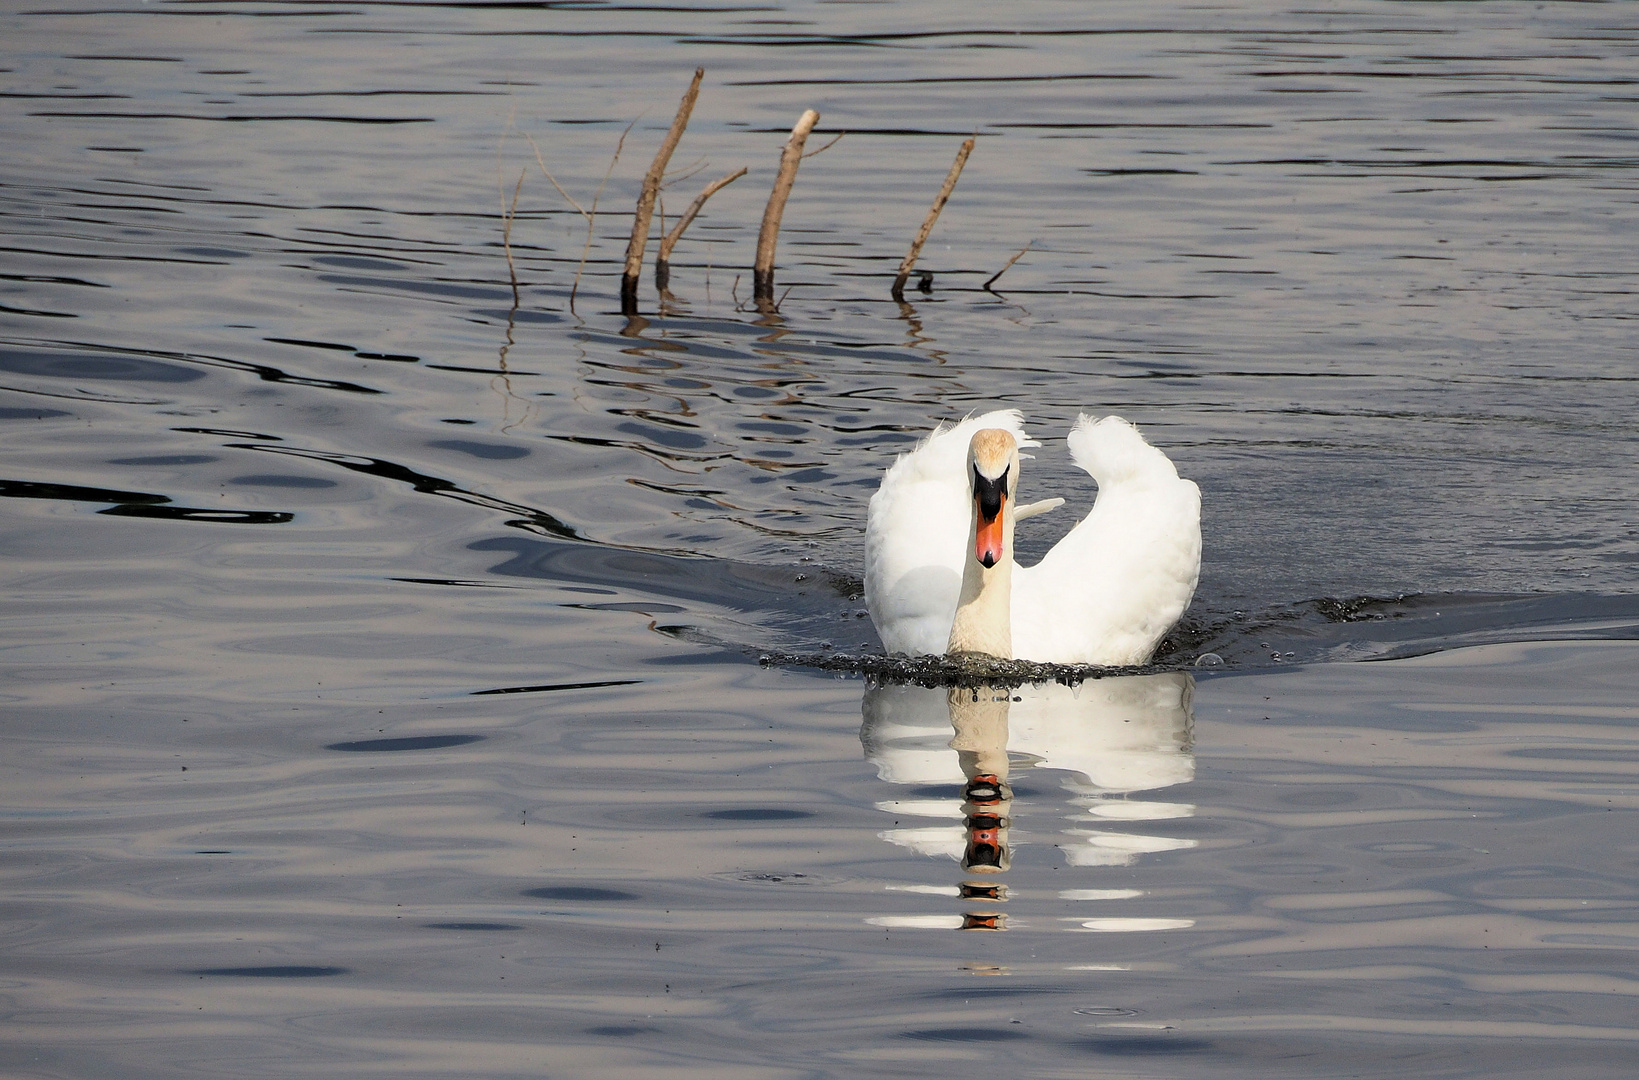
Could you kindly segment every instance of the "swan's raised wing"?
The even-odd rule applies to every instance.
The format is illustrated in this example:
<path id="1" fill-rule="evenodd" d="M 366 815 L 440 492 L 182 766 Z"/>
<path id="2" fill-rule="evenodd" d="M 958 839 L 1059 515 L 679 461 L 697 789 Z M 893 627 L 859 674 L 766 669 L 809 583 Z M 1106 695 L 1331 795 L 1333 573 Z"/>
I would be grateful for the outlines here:
<path id="1" fill-rule="evenodd" d="M 970 417 L 948 428 L 941 424 L 914 450 L 899 457 L 886 473 L 869 506 L 866 540 L 865 596 L 868 609 L 886 650 L 916 655 L 945 653 L 960 591 L 963 562 L 972 515 L 966 471 L 967 449 L 975 431 L 998 427 L 1011 432 L 1022 448 L 1041 445 L 1025 436 L 1020 411 L 1011 409 Z"/>
<path id="2" fill-rule="evenodd" d="M 1201 543 L 1199 490 L 1193 482 L 1180 478 L 1166 454 L 1148 444 L 1133 425 L 1113 415 L 1096 422 L 1083 415 L 1067 439 L 1074 462 L 1098 481 L 1098 497 L 1091 512 L 1034 567 L 1014 569 L 1011 615 L 1014 652 L 1017 658 L 1064 663 L 1141 664 L 1149 659 L 1160 640 L 1185 612 L 1198 582 Z"/>

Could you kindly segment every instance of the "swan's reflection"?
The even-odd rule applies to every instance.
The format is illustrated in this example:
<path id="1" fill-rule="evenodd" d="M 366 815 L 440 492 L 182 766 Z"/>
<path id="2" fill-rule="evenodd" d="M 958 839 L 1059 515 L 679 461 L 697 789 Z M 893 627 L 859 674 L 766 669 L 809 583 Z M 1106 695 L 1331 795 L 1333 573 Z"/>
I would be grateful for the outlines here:
<path id="1" fill-rule="evenodd" d="M 1193 805 L 1132 797 L 1194 779 L 1191 739 L 1193 679 L 1185 672 L 1100 679 L 1074 687 L 1040 683 L 1015 689 L 986 687 L 945 690 L 890 683 L 870 685 L 863 696 L 861 740 L 866 754 L 884 781 L 905 786 L 959 785 L 962 802 L 936 798 L 885 799 L 878 807 L 899 817 L 961 818 L 961 825 L 894 828 L 881 833 L 882 839 L 922 854 L 956 858 L 967 872 L 988 878 L 965 881 L 955 888 L 922 887 L 915 890 L 1003 903 L 1008 888 L 993 876 L 1009 869 L 1013 795 L 1009 781 L 1012 765 L 1056 770 L 1074 812 L 1054 839 L 1070 866 L 1126 866 L 1143 854 L 1192 847 L 1194 840 L 1142 834 L 1130 823 L 1192 816 Z M 995 911 L 968 911 L 959 922 L 963 929 L 1004 929 L 1006 917 Z M 1106 899 L 1110 890 L 1084 889 L 1060 893 L 1068 899 Z"/>

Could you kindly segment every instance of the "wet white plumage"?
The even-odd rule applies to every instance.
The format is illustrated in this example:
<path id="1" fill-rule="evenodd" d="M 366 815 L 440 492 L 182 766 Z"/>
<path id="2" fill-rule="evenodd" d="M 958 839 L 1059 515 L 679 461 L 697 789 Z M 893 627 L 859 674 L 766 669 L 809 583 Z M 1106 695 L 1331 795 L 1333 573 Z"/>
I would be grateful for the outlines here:
<path id="1" fill-rule="evenodd" d="M 1093 509 L 1032 568 L 1013 563 L 1010 607 L 1013 658 L 1045 662 L 1119 665 L 1146 663 L 1165 632 L 1184 614 L 1198 581 L 1200 553 L 1200 494 L 1194 482 L 1179 478 L 1171 461 L 1125 420 L 1111 416 L 1095 422 L 1083 414 L 1066 440 L 1074 463 L 1098 482 Z M 936 429 L 921 445 L 892 464 L 870 503 L 866 544 L 866 603 L 887 651 L 935 655 L 946 651 L 960 591 L 974 507 L 967 477 L 969 444 L 975 432 L 989 427 L 1007 430 L 1023 448 L 1042 445 L 1026 436 L 1019 410 L 999 410 Z"/>

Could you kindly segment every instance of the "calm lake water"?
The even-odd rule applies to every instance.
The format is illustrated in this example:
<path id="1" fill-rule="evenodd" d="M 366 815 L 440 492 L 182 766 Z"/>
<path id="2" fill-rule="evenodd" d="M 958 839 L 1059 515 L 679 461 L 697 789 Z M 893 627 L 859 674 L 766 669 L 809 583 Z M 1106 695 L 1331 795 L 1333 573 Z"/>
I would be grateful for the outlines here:
<path id="1" fill-rule="evenodd" d="M 35 1077 L 916 1077 L 985 1070 L 1032 1077 L 1621 1077 L 1639 1052 L 1639 396 L 1639 10 L 1619 3 L 1080 4 L 1074 3 L 426 4 L 46 1 L 0 12 L 0 525 L 6 565 L 0 646 L 0 1072 Z M 1080 410 L 1133 419 L 1204 491 L 1201 590 L 1151 672 L 1083 683 L 945 692 L 758 659 L 881 652 L 860 600 L 864 507 L 884 466 L 941 418 L 1019 406 L 1046 445 L 1026 467 L 1023 496 L 1071 502 L 1026 527 L 1025 554 L 1041 553 L 1093 497 L 1061 441 Z M 707 77 L 664 197 L 667 227 L 708 180 L 746 165 L 679 243 L 665 305 L 645 280 L 637 319 L 618 314 L 619 271 L 637 187 L 696 65 Z M 811 106 L 820 121 L 784 217 L 774 313 L 749 306 L 755 233 L 786 131 Z M 901 305 L 888 284 L 963 138 L 977 146 Z"/>

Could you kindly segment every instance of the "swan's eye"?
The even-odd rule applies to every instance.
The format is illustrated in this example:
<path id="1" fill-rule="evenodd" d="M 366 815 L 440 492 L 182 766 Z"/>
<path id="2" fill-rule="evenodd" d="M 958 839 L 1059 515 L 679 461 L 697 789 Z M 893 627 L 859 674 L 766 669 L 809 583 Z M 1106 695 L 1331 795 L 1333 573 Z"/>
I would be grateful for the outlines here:
<path id="1" fill-rule="evenodd" d="M 993 520 L 1000 514 L 1002 502 L 1007 494 L 1007 479 L 1008 475 L 1005 471 L 1001 477 L 993 479 L 985 477 L 975 464 L 973 472 L 974 478 L 973 490 L 982 517 L 987 521 Z"/>

